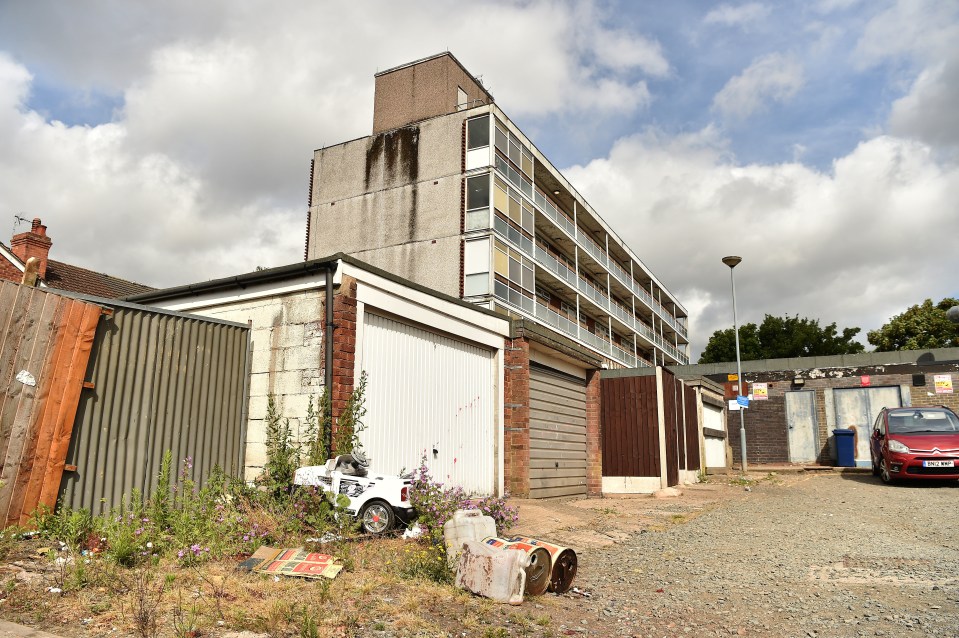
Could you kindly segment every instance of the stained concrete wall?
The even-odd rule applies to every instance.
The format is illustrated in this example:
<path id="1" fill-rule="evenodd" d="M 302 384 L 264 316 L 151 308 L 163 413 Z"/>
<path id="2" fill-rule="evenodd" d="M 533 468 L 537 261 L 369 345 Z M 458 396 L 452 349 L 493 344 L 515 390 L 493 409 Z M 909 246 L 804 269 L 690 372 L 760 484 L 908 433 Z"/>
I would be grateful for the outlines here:
<path id="1" fill-rule="evenodd" d="M 460 297 L 460 234 L 463 197 L 462 159 L 464 119 L 478 113 L 466 111 L 315 151 L 307 259 L 343 252 L 402 277 L 452 296 Z"/>
<path id="2" fill-rule="evenodd" d="M 324 358 L 323 342 L 324 290 L 318 289 L 231 303 L 223 303 L 214 308 L 191 309 L 190 313 L 243 323 L 252 321 L 252 348 L 249 409 L 244 475 L 246 480 L 252 480 L 261 472 L 266 460 L 265 423 L 268 395 L 273 393 L 281 416 L 288 419 L 295 434 L 301 430 L 309 401 L 318 398 L 322 390 Z"/>

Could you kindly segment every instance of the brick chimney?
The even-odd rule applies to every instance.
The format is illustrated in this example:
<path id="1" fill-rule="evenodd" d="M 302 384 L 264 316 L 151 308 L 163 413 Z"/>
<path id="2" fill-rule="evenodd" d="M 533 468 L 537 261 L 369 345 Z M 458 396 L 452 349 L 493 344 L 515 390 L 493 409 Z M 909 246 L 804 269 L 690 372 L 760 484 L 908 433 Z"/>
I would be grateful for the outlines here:
<path id="1" fill-rule="evenodd" d="M 45 278 L 49 251 L 53 241 L 46 234 L 46 226 L 42 225 L 40 218 L 34 218 L 29 232 L 21 233 L 13 236 L 11 240 L 11 248 L 14 254 L 25 263 L 30 257 L 36 257 L 39 262 L 38 274 L 41 279 Z"/>

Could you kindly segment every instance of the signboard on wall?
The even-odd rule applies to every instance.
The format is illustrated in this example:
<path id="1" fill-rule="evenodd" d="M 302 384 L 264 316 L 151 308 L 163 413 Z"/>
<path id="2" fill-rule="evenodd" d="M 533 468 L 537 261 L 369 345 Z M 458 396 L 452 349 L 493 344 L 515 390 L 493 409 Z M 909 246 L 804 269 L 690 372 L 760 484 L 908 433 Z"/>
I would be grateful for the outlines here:
<path id="1" fill-rule="evenodd" d="M 864 387 L 869 387 L 871 384 L 871 379 L 869 375 L 862 375 L 861 378 L 861 386 Z"/>
<path id="2" fill-rule="evenodd" d="M 934 376 L 935 390 L 936 394 L 953 394 L 953 389 L 951 375 L 949 374 L 938 374 Z"/>
<path id="3" fill-rule="evenodd" d="M 767 383 L 757 383 L 752 383 L 752 399 L 756 401 L 767 400 L 768 398 L 768 387 Z"/>

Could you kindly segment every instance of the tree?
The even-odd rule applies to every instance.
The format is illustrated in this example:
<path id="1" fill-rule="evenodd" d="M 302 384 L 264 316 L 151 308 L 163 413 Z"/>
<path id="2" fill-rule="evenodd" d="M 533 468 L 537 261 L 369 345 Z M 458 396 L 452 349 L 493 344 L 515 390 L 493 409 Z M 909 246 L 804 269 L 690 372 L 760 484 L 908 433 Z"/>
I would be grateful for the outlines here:
<path id="1" fill-rule="evenodd" d="M 959 325 L 951 323 L 946 314 L 952 306 L 959 305 L 959 299 L 948 297 L 934 305 L 929 298 L 921 304 L 914 305 L 902 313 L 893 317 L 881 327 L 867 333 L 867 340 L 880 352 L 902 350 L 912 350 L 932 348 L 955 347 L 959 346 Z"/>
<path id="2" fill-rule="evenodd" d="M 818 320 L 793 316 L 775 317 L 767 314 L 758 328 L 753 322 L 739 327 L 741 360 L 751 360 L 863 353 L 865 347 L 852 339 L 861 331 L 858 327 L 844 328 L 840 335 L 835 322 L 820 328 Z M 733 328 L 713 332 L 700 358 L 698 363 L 711 363 L 735 361 L 736 355 Z"/>

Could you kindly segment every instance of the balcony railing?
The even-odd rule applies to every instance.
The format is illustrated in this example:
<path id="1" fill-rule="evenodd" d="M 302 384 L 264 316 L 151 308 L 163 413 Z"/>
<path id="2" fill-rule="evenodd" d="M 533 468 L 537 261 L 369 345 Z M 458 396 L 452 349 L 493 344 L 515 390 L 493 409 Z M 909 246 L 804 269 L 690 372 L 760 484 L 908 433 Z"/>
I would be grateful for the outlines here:
<path id="1" fill-rule="evenodd" d="M 575 339 L 579 339 L 577 325 L 566 317 L 558 313 L 541 303 L 537 302 L 535 308 L 535 314 L 536 318 L 541 320 L 565 334 Z"/>
<path id="2" fill-rule="evenodd" d="M 632 314 L 628 311 L 624 309 L 618 304 L 614 302 L 610 302 L 610 309 L 615 317 L 628 326 L 635 329 L 635 320 Z"/>
<path id="3" fill-rule="evenodd" d="M 578 280 L 578 289 L 586 295 L 602 308 L 608 310 L 610 305 L 609 298 L 598 289 L 586 280 L 580 277 Z"/>
<path id="4" fill-rule="evenodd" d="M 498 234 L 505 238 L 525 252 L 528 256 L 533 257 L 534 253 L 534 248 L 533 241 L 527 237 L 500 217 L 494 215 L 494 231 Z"/>
<path id="5" fill-rule="evenodd" d="M 638 363 L 638 358 L 631 353 L 623 349 L 615 344 L 611 344 L 613 352 L 613 356 L 625 361 L 628 367 L 646 367 L 644 363 Z"/>
<path id="6" fill-rule="evenodd" d="M 604 266 L 607 266 L 608 262 L 607 256 L 604 250 L 587 235 L 578 228 L 577 229 L 576 238 L 591 256 Z"/>
<path id="7" fill-rule="evenodd" d="M 534 200 L 539 209 L 548 217 L 551 219 L 573 239 L 576 239 L 576 227 L 574 222 L 564 214 L 560 212 L 556 206 L 543 194 L 537 189 Z"/>
<path id="8" fill-rule="evenodd" d="M 531 314 L 534 313 L 535 302 L 518 291 L 510 288 L 499 281 L 494 281 L 494 295 L 499 298 Z"/>
<path id="9" fill-rule="evenodd" d="M 535 246 L 535 258 L 536 262 L 543 266 L 555 275 L 575 288 L 577 285 L 577 277 L 576 273 L 539 246 Z"/>

